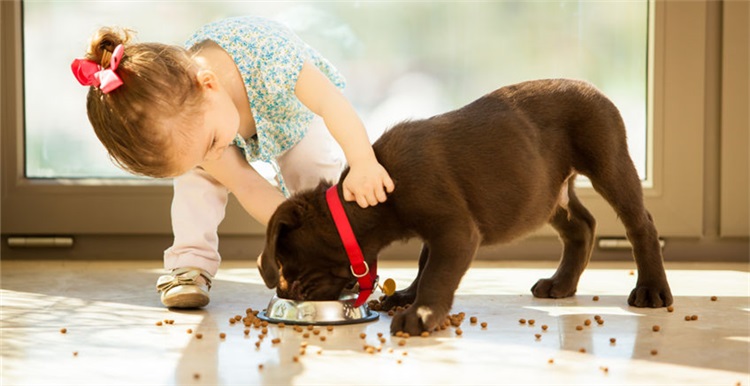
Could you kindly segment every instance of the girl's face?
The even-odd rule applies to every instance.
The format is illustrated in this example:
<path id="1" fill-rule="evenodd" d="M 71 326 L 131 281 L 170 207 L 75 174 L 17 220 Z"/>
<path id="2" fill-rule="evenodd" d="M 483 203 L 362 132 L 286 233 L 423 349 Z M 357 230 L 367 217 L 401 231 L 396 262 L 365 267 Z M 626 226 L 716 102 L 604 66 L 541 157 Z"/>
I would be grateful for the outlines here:
<path id="1" fill-rule="evenodd" d="M 183 123 L 188 126 L 179 129 L 189 133 L 189 138 L 181 140 L 184 144 L 180 150 L 176 152 L 174 161 L 177 169 L 177 175 L 181 175 L 207 161 L 214 161 L 220 159 L 232 144 L 239 130 L 240 119 L 238 111 L 226 89 L 215 83 L 204 88 L 204 98 L 200 111 L 193 120 Z"/>

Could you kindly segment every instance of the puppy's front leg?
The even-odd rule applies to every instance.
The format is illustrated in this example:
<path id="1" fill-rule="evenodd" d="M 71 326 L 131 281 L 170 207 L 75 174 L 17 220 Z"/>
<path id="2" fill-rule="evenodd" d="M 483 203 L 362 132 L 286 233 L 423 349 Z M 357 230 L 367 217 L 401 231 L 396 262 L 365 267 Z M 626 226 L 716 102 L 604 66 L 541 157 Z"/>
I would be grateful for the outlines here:
<path id="1" fill-rule="evenodd" d="M 434 331 L 444 320 L 451 308 L 455 291 L 474 257 L 480 243 L 480 235 L 475 226 L 451 226 L 453 233 L 438 238 L 434 240 L 426 240 L 430 255 L 419 280 L 416 297 L 413 304 L 406 310 L 395 315 L 391 324 L 391 334 L 401 331 L 414 335 L 419 334 L 424 331 Z M 461 233 L 456 233 L 455 229 L 462 229 Z"/>
<path id="2" fill-rule="evenodd" d="M 381 306 L 383 310 L 389 310 L 399 306 L 403 306 L 412 304 L 416 297 L 419 282 L 421 278 L 426 264 L 429 258 L 429 248 L 426 243 L 423 243 L 419 259 L 419 266 L 417 276 L 407 288 L 397 291 L 390 296 L 387 296 L 383 301 Z"/>

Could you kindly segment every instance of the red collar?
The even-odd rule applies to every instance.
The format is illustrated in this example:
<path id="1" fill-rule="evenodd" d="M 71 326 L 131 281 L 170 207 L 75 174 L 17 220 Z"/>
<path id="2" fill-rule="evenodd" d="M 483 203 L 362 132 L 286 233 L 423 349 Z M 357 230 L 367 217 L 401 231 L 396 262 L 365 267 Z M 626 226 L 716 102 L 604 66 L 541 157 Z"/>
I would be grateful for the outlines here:
<path id="1" fill-rule="evenodd" d="M 367 299 L 373 291 L 377 276 L 377 267 L 375 263 L 371 269 L 364 259 L 362 251 L 357 241 L 347 216 L 345 212 L 337 190 L 337 184 L 326 190 L 326 200 L 341 240 L 348 256 L 351 266 L 351 272 L 358 279 L 360 293 L 353 307 L 358 307 L 365 303 Z"/>

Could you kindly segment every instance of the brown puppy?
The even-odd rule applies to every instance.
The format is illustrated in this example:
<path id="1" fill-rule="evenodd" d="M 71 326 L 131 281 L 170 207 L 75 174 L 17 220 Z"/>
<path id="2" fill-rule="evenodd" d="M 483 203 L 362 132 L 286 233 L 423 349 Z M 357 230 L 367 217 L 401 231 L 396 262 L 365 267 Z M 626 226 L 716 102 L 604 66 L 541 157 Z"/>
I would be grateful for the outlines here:
<path id="1" fill-rule="evenodd" d="M 595 220 L 574 194 L 574 175 L 588 176 L 597 192 L 611 204 L 626 228 L 638 270 L 637 286 L 629 295 L 628 304 L 639 307 L 663 307 L 672 303 L 655 226 L 643 203 L 641 183 L 628 152 L 624 124 L 616 107 L 600 92 L 585 82 L 566 80 L 539 80 L 503 87 L 455 111 L 422 120 L 404 122 L 388 130 L 373 146 L 378 159 L 394 179 L 396 188 L 386 202 L 364 210 L 351 201 L 343 204 L 368 265 L 374 265 L 379 251 L 394 241 L 417 237 L 424 241 L 417 277 L 409 287 L 385 299 L 386 308 L 409 303 L 413 305 L 393 318 L 391 332 L 403 331 L 413 334 L 433 329 L 442 322 L 452 306 L 454 293 L 480 245 L 508 242 L 549 223 L 559 232 L 563 247 L 561 263 L 552 278 L 541 279 L 530 289 L 535 297 L 554 298 L 573 296 L 579 279 L 590 258 L 594 242 Z M 268 288 L 275 288 L 280 297 L 313 300 L 337 299 L 343 288 L 354 283 L 348 259 L 326 204 L 324 191 L 330 184 L 323 183 L 317 189 L 299 193 L 280 206 L 269 221 L 265 250 L 259 259 L 259 268 Z"/>

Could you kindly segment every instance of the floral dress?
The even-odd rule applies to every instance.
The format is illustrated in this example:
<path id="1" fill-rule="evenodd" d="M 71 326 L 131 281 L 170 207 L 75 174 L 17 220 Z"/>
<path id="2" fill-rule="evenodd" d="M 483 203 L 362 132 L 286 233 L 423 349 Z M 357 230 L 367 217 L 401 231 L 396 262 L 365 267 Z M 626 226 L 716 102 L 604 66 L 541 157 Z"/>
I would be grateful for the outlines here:
<path id="1" fill-rule="evenodd" d="M 256 135 L 251 138 L 243 138 L 238 134 L 233 143 L 242 150 L 247 162 L 262 161 L 270 163 L 276 172 L 277 180 L 283 193 L 289 195 L 275 159 L 302 139 L 314 115 L 295 95 L 295 84 L 305 61 L 310 61 L 340 89 L 345 87 L 345 79 L 329 62 L 286 27 L 278 22 L 259 17 L 248 16 L 225 19 L 203 26 L 184 44 L 188 48 L 207 40 L 215 42 L 231 56 L 238 68 L 244 82 L 256 128 Z"/>

